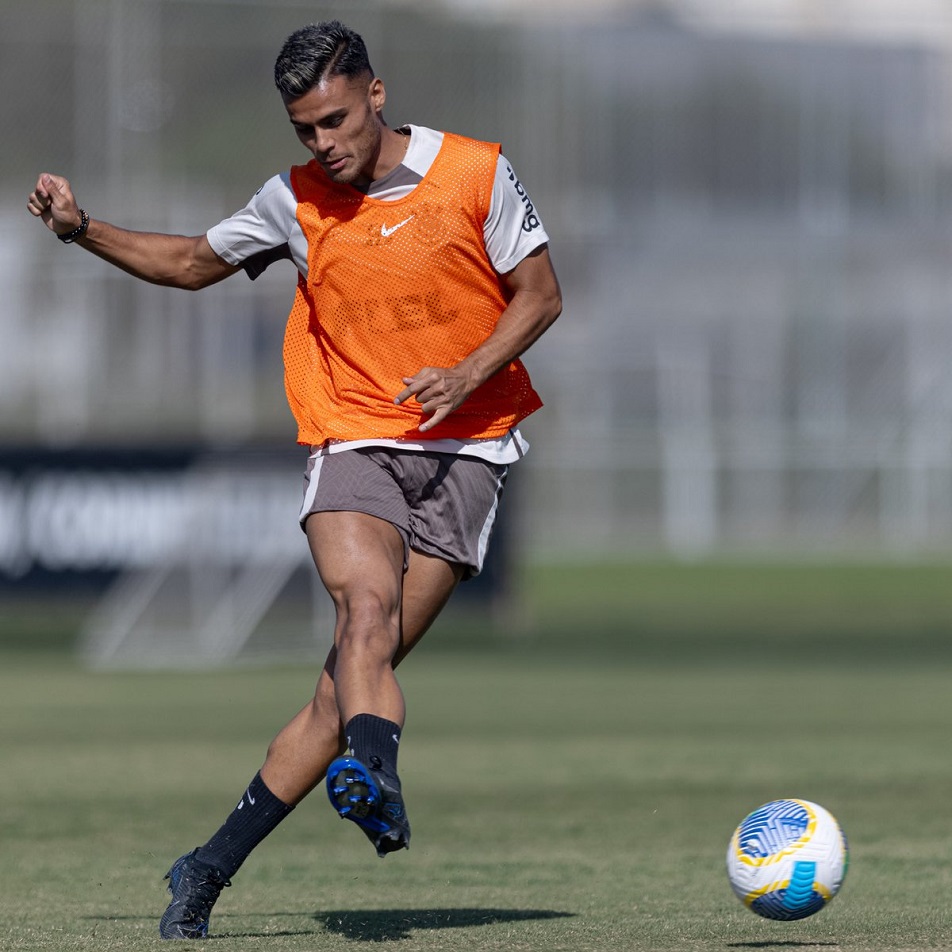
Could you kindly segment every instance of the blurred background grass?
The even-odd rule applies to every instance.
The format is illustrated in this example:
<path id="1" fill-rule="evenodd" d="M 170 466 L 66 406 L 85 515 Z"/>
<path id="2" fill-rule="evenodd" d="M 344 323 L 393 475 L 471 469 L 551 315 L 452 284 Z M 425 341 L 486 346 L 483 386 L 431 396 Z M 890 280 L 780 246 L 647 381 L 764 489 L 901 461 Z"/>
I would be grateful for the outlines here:
<path id="1" fill-rule="evenodd" d="M 952 659 L 952 594 L 949 566 L 943 563 L 922 564 L 713 560 L 702 562 L 608 561 L 519 565 L 510 598 L 498 602 L 467 599 L 464 585 L 459 602 L 452 602 L 427 639 L 427 650 L 551 651 L 588 653 L 596 650 L 621 653 L 645 660 L 655 656 L 689 661 L 692 654 L 711 662 L 721 654 L 735 662 L 743 652 L 787 651 L 798 657 L 850 658 L 859 665 L 875 657 L 893 660 Z M 0 652 L 24 651 L 73 654 L 84 622 L 99 600 L 96 590 L 49 597 L 27 592 L 6 597 L 0 629 Z"/>

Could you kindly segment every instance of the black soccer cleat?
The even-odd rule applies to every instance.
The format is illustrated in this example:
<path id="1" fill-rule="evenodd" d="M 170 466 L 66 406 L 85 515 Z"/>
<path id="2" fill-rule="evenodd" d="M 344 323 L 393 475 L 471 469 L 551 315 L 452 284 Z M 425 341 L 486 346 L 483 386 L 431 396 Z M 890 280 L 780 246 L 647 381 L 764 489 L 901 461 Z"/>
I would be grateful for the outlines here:
<path id="1" fill-rule="evenodd" d="M 217 868 L 196 858 L 196 849 L 176 860 L 165 877 L 169 882 L 168 889 L 173 898 L 161 919 L 159 929 L 161 939 L 203 939 L 207 937 L 210 913 L 223 888 L 232 885 L 226 876 Z"/>
<path id="2" fill-rule="evenodd" d="M 328 768 L 326 784 L 330 802 L 340 816 L 356 823 L 369 838 L 381 858 L 391 852 L 409 848 L 410 826 L 399 787 L 390 784 L 381 773 L 370 769 L 353 757 L 339 757 Z"/>

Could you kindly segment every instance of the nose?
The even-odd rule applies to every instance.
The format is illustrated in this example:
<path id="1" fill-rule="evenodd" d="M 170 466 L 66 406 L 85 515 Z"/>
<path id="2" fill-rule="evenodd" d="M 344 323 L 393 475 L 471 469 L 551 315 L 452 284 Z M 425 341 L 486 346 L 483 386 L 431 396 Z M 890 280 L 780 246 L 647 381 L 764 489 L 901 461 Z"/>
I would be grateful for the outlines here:
<path id="1" fill-rule="evenodd" d="M 316 157 L 320 155 L 326 156 L 332 152 L 334 145 L 333 136 L 329 134 L 329 130 L 325 130 L 315 127 L 312 138 L 312 149 Z"/>

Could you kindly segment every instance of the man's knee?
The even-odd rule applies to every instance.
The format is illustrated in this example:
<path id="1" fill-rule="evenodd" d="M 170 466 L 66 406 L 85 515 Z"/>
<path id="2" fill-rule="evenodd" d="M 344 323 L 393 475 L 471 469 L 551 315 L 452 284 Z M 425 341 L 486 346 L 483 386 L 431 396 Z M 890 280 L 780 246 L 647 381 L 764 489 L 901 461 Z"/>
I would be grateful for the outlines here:
<path id="1" fill-rule="evenodd" d="M 367 627 L 354 625 L 346 628 L 339 633 L 337 644 L 340 658 L 347 663 L 357 662 L 361 664 L 390 663 L 399 645 L 399 630 L 394 627 Z"/>
<path id="2" fill-rule="evenodd" d="M 400 616 L 400 606 L 399 593 L 383 593 L 375 591 L 363 591 L 339 600 L 337 607 L 338 620 L 335 642 L 339 650 L 343 648 L 366 650 L 373 650 L 377 645 L 399 638 Z"/>

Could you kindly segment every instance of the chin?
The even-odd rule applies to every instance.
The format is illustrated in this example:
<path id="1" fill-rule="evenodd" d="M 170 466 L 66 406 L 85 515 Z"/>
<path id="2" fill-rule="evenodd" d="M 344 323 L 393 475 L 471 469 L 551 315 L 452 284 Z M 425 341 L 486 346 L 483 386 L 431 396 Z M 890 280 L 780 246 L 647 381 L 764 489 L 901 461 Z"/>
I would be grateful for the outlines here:
<path id="1" fill-rule="evenodd" d="M 359 173 L 346 168 L 335 172 L 330 171 L 325 168 L 324 171 L 328 178 L 335 184 L 352 184 L 360 177 Z"/>

